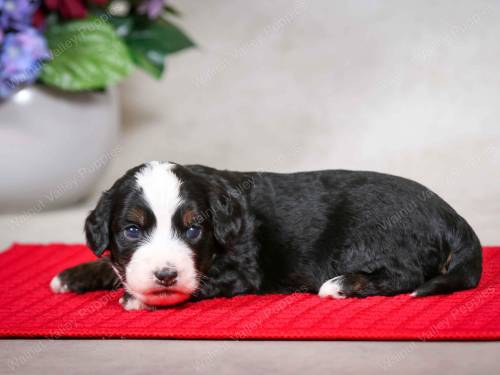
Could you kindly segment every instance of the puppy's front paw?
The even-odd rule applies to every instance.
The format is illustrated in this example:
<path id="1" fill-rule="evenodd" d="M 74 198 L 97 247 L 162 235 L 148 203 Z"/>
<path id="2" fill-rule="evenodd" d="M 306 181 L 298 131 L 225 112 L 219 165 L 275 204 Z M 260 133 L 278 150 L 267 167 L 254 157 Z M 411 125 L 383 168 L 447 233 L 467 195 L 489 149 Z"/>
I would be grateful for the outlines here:
<path id="1" fill-rule="evenodd" d="M 129 311 L 140 310 L 153 310 L 153 307 L 147 305 L 143 303 L 139 300 L 127 293 L 125 293 L 119 300 L 119 302 L 125 310 Z"/>
<path id="2" fill-rule="evenodd" d="M 57 275 L 51 280 L 50 285 L 51 290 L 55 293 L 64 293 L 69 292 L 69 289 L 66 283 L 63 282 L 59 275 Z"/>
<path id="3" fill-rule="evenodd" d="M 64 293 L 69 292 L 82 293 L 99 290 L 114 290 L 121 286 L 121 283 L 111 266 L 107 258 L 102 258 L 94 261 L 83 263 L 73 267 L 66 269 L 55 276 L 50 283 L 50 287 L 54 293 Z"/>
<path id="4" fill-rule="evenodd" d="M 50 285 L 51 290 L 55 293 L 66 293 L 71 292 L 82 293 L 86 291 L 85 283 L 85 279 L 79 279 L 80 275 L 73 273 L 71 268 L 58 274 L 51 280 Z"/>

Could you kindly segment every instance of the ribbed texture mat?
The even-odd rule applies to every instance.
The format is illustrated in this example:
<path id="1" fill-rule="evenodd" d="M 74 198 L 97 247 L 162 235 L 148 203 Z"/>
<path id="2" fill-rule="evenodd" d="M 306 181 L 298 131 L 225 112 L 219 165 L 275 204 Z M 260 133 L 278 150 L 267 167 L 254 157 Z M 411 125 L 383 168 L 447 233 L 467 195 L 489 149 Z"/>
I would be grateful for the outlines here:
<path id="1" fill-rule="evenodd" d="M 54 295 L 49 288 L 49 282 L 54 275 L 66 268 L 94 258 L 84 245 L 16 245 L 0 255 L 0 337 L 44 337 L 49 338 L 72 337 L 217 339 L 241 340 L 246 339 L 388 340 L 500 340 L 500 248 L 484 248 L 484 274 L 480 286 L 474 290 L 456 293 L 452 295 L 414 299 L 406 295 L 394 297 L 374 297 L 363 299 L 328 300 L 309 294 L 275 295 L 257 296 L 253 295 L 208 300 L 155 311 L 125 312 L 118 303 L 122 291 Z"/>

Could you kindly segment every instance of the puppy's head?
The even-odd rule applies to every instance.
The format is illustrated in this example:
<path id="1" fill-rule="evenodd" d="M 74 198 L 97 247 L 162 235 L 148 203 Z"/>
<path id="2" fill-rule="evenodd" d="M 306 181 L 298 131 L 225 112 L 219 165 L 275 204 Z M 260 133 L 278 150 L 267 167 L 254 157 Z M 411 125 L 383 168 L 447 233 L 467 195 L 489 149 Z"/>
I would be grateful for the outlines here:
<path id="1" fill-rule="evenodd" d="M 234 197 L 226 193 L 224 187 L 213 180 L 192 172 L 187 168 L 172 163 L 150 162 L 130 170 L 102 195 L 96 207 L 86 219 L 85 230 L 89 247 L 99 256 L 106 250 L 110 250 L 112 264 L 127 291 L 144 303 L 150 305 L 172 305 L 186 300 L 200 287 L 202 274 L 207 273 L 215 257 L 225 251 L 236 238 L 241 228 L 241 209 Z"/>

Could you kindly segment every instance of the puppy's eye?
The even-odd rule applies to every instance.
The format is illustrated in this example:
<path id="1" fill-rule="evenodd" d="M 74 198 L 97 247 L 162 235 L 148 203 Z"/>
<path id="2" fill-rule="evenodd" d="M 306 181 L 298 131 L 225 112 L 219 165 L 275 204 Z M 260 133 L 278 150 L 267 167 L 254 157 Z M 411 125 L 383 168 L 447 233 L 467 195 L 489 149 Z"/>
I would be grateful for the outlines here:
<path id="1" fill-rule="evenodd" d="M 126 227 L 124 231 L 124 234 L 127 239 L 129 239 L 133 240 L 138 239 L 141 235 L 142 231 L 141 230 L 138 226 L 134 225 L 129 225 L 131 226 Z"/>
<path id="2" fill-rule="evenodd" d="M 194 225 L 192 226 L 190 226 L 186 231 L 186 237 L 191 240 L 197 239 L 200 235 L 202 230 L 200 226 Z"/>

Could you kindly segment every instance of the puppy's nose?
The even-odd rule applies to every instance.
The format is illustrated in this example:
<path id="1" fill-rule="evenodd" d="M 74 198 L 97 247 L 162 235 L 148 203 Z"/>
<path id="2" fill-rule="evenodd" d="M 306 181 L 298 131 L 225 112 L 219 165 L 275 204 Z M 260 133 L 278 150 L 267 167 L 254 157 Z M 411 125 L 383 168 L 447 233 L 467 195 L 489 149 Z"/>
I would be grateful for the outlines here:
<path id="1" fill-rule="evenodd" d="M 158 283 L 165 286 L 170 286 L 175 284 L 176 283 L 176 279 L 178 275 L 177 271 L 175 269 L 167 267 L 165 267 L 161 269 L 154 272 L 154 275 Z"/>

